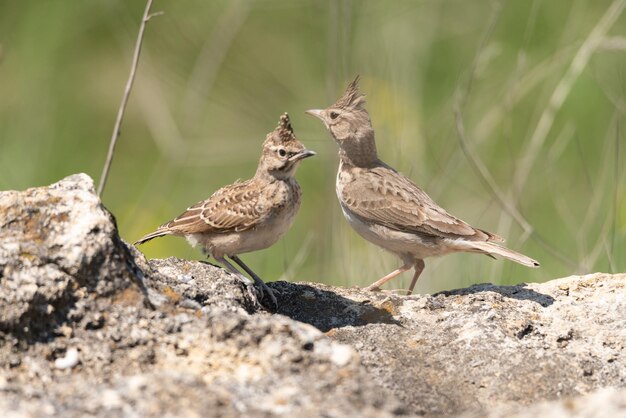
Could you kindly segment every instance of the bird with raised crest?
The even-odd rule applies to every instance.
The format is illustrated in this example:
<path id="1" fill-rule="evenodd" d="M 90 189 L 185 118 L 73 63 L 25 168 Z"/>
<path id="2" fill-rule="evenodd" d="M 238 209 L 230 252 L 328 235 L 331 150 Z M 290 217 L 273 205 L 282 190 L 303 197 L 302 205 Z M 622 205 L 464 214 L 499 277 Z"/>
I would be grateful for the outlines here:
<path id="1" fill-rule="evenodd" d="M 296 138 L 287 112 L 280 117 L 279 124 L 275 130 L 267 135 L 255 175 L 251 179 L 226 186 L 218 190 L 208 198 L 190 207 L 183 213 L 174 219 L 162 225 L 155 231 L 138 240 L 135 245 L 142 244 L 151 239 L 167 235 L 184 236 L 192 246 L 200 246 L 204 253 L 214 258 L 250 286 L 255 284 L 260 301 L 267 294 L 276 308 L 277 304 L 275 296 L 269 287 L 239 258 L 239 254 L 260 250 L 271 246 L 289 229 L 300 206 L 302 194 L 300 187 L 294 176 L 299 163 L 304 159 L 316 154 L 309 150 Z M 230 263 L 227 258 L 233 261 L 252 277 L 253 283 Z"/>
<path id="2" fill-rule="evenodd" d="M 503 241 L 499 236 L 474 227 L 455 217 L 437 205 L 427 194 L 408 178 L 380 160 L 377 153 L 374 132 L 368 111 L 364 107 L 366 97 L 359 92 L 357 76 L 336 103 L 325 109 L 313 109 L 305 112 L 322 120 L 339 148 L 339 166 L 336 181 L 336 192 L 344 216 L 357 233 L 367 240 L 398 256 L 403 262 L 402 266 L 371 284 L 365 289 L 376 291 L 385 283 L 400 274 L 414 267 L 414 274 L 407 292 L 411 294 L 424 267 L 424 258 L 458 252 L 470 252 L 503 257 L 529 267 L 540 267 L 537 261 L 498 244 Z"/>

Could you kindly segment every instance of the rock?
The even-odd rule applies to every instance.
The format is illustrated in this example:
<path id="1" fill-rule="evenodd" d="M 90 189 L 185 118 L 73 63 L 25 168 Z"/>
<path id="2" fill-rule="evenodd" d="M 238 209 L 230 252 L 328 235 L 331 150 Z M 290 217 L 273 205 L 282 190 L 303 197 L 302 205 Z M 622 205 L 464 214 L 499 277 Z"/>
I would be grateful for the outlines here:
<path id="1" fill-rule="evenodd" d="M 263 311 L 238 278 L 211 264 L 174 259 L 149 261 L 119 238 L 113 218 L 96 198 L 90 178 L 76 174 L 53 185 L 19 192 L 0 192 L 0 367 L 4 370 L 0 384 L 0 409 L 4 415 L 117 416 L 200 416 L 209 413 L 216 416 L 319 415 L 323 409 L 325 416 L 389 416 L 403 410 L 394 396 L 380 390 L 367 373 L 354 349 L 327 338 L 315 327 Z"/>
<path id="2" fill-rule="evenodd" d="M 294 319 L 312 324 L 335 340 L 353 346 L 361 356 L 363 364 L 381 385 L 392 392 L 414 413 L 428 415 L 451 415 L 470 410 L 485 412 L 501 404 L 530 405 L 539 401 L 586 394 L 603 387 L 624 387 L 626 383 L 626 275 L 595 274 L 586 276 L 574 276 L 540 284 L 524 284 L 513 286 L 476 285 L 465 289 L 424 296 L 397 296 L 390 293 L 374 293 L 353 289 L 340 289 L 312 283 L 273 283 L 271 287 L 280 291 L 279 312 Z"/>
<path id="3" fill-rule="evenodd" d="M 259 307 L 258 301 L 250 296 L 250 292 L 246 292 L 246 286 L 235 276 L 226 272 L 219 267 L 206 262 L 189 261 L 173 258 L 161 260 L 150 260 L 147 266 L 144 261 L 143 256 L 139 255 L 142 260 L 138 263 L 145 270 L 149 269 L 151 277 L 159 276 L 158 280 L 151 280 L 152 286 L 159 293 L 165 295 L 179 306 L 197 310 L 206 307 L 218 307 L 232 312 L 247 313 L 255 313 Z"/>
<path id="4" fill-rule="evenodd" d="M 461 415 L 464 418 L 477 418 L 481 417 L 496 418 L 532 418 L 539 417 L 562 418 L 589 418 L 622 417 L 626 416 L 626 389 L 617 390 L 609 388 L 604 388 L 587 395 L 575 397 L 568 397 L 555 401 L 544 401 L 521 409 L 518 405 L 503 405 L 495 408 L 487 413 L 480 413 L 472 412 Z"/>
<path id="5" fill-rule="evenodd" d="M 122 244 L 117 232 L 114 218 L 102 205 L 95 193 L 92 180 L 84 174 L 77 174 L 45 188 L 32 188 L 23 192 L 9 191 L 0 193 L 0 304 L 0 331 L 18 333 L 33 339 L 47 339 L 54 328 L 66 320 L 69 310 L 82 298 L 85 291 L 93 293 L 96 297 L 109 295 L 129 287 L 135 278 L 134 263 L 126 246 Z"/>
<path id="6" fill-rule="evenodd" d="M 600 410 L 623 415 L 626 375 L 626 300 L 623 295 L 626 276 L 600 274 L 564 278 L 547 283 L 510 286 L 479 285 L 433 295 L 402 296 L 331 287 L 314 283 L 269 283 L 279 297 L 279 313 L 265 312 L 239 279 L 210 263 L 176 259 L 150 260 L 119 238 L 113 217 L 101 204 L 87 175 L 74 175 L 49 187 L 0 193 L 0 368 L 0 411 L 9 416 L 223 416 L 381 417 L 400 415 L 488 417 L 564 416 L 593 417 Z"/>
<path id="7" fill-rule="evenodd" d="M 69 348 L 66 353 L 64 357 L 57 358 L 54 363 L 54 366 L 58 369 L 64 369 L 71 368 L 77 365 L 79 361 L 79 354 L 77 348 Z"/>

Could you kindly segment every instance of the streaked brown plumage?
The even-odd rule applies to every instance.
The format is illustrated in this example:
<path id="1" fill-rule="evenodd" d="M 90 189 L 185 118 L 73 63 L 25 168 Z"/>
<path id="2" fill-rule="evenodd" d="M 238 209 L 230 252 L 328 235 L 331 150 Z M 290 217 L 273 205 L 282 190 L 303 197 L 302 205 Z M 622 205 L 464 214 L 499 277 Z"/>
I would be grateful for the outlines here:
<path id="1" fill-rule="evenodd" d="M 454 252 L 475 252 L 490 255 L 499 255 L 529 267 L 539 267 L 539 262 L 495 243 L 504 241 L 499 236 L 473 227 L 450 214 L 436 204 L 428 195 L 409 179 L 379 159 L 377 153 L 374 133 L 368 112 L 364 107 L 364 96 L 358 92 L 358 76 L 348 87 L 345 93 L 334 105 L 322 110 L 309 110 L 308 113 L 321 119 L 339 146 L 340 163 L 337 176 L 336 191 L 344 215 L 356 232 L 371 242 L 399 256 L 404 265 L 370 285 L 368 290 L 379 290 L 380 286 L 402 272 L 414 268 L 415 272 L 409 290 L 411 294 L 424 266 L 423 258 L 443 255 Z"/>
<path id="2" fill-rule="evenodd" d="M 141 244 L 154 238 L 167 235 L 184 236 L 193 246 L 200 245 L 203 251 L 223 264 L 232 272 L 247 280 L 225 257 L 230 258 L 242 267 L 255 281 L 261 290 L 269 294 L 275 304 L 275 297 L 258 276 L 239 259 L 238 254 L 259 250 L 271 246 L 289 229 L 300 206 L 301 200 L 301 190 L 294 176 L 300 161 L 315 154 L 296 139 L 286 112 L 280 119 L 278 127 L 268 135 L 263 145 L 263 151 L 254 178 L 223 187 L 208 198 L 189 208 L 176 218 L 162 225 L 155 231 L 139 239 L 134 245 Z"/>

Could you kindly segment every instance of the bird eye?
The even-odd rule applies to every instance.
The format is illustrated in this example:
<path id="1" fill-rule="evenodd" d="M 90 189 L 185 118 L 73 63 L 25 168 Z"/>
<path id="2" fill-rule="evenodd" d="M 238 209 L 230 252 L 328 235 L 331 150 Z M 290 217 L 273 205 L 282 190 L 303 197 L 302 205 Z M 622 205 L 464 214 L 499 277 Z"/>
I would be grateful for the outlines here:
<path id="1" fill-rule="evenodd" d="M 287 154 L 286 153 L 285 149 L 281 148 L 278 150 L 278 154 L 282 157 L 283 157 Z"/>
<path id="2" fill-rule="evenodd" d="M 332 111 L 331 113 L 330 111 L 330 116 L 333 120 L 337 118 L 339 115 L 339 113 L 334 111 Z"/>

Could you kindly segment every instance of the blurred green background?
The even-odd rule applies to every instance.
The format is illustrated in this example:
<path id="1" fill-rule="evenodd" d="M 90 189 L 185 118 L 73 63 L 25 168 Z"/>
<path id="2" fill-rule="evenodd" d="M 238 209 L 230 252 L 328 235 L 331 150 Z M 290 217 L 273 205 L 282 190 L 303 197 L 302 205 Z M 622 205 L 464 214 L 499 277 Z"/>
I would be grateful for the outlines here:
<path id="1" fill-rule="evenodd" d="M 302 163 L 297 176 L 305 193 L 302 208 L 291 231 L 272 248 L 242 257 L 268 282 L 279 279 L 317 281 L 346 286 L 367 284 L 400 265 L 400 261 L 359 238 L 344 221 L 334 193 L 337 148 L 320 122 L 302 112 L 332 104 L 356 74 L 361 74 L 381 158 L 413 179 L 447 210 L 474 225 L 507 237 L 507 245 L 541 261 L 542 269 L 533 270 L 505 261 L 465 253 L 428 261 L 416 291 L 429 292 L 483 282 L 507 284 L 599 271 L 623 271 L 626 265 L 625 153 L 626 107 L 626 20 L 623 1 L 544 0 L 490 1 L 341 1 L 337 0 L 155 1 L 153 11 L 165 12 L 148 23 L 138 72 L 103 201 L 116 216 L 122 237 L 130 243 L 229 182 L 253 176 L 265 135 L 275 127 L 281 112 L 289 111 L 298 137 L 319 155 Z M 0 189 L 18 189 L 49 184 L 75 172 L 86 172 L 98 182 L 127 75 L 144 1 L 111 0 L 71 1 L 5 1 L 0 2 Z M 140 247 L 148 257 L 202 258 L 181 238 L 165 237 Z M 391 288 L 407 287 L 410 273 L 392 283 Z"/>

